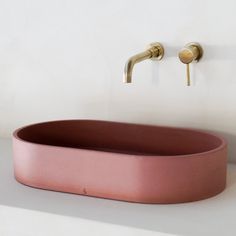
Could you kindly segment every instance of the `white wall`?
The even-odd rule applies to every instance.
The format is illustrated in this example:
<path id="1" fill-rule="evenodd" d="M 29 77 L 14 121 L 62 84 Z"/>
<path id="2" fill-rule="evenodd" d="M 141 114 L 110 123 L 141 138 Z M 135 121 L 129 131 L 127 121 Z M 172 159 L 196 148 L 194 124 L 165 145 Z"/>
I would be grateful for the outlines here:
<path id="1" fill-rule="evenodd" d="M 236 161 L 236 41 L 236 2 L 232 0 L 219 1 L 215 0 L 102 0 L 39 0 L 0 0 L 0 136 L 9 136 L 15 128 L 29 123 L 55 119 L 80 118 L 101 119 L 164 125 L 195 127 L 220 132 L 228 138 L 230 145 L 230 161 Z M 146 45 L 154 41 L 161 41 L 165 47 L 166 54 L 163 60 L 159 62 L 146 61 L 135 66 L 133 76 L 133 83 L 128 85 L 122 83 L 122 75 L 125 62 L 132 55 L 145 49 Z M 186 87 L 185 67 L 177 58 L 178 51 L 186 42 L 197 41 L 203 45 L 205 52 L 204 57 L 199 63 L 192 66 L 193 87 Z"/>

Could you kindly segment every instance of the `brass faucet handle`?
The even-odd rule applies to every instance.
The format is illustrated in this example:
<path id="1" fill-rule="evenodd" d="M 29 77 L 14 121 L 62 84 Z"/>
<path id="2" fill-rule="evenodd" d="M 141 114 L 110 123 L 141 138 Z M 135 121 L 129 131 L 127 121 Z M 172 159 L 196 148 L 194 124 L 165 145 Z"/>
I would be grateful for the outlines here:
<path id="1" fill-rule="evenodd" d="M 191 84 L 190 76 L 190 72 L 189 63 L 187 64 L 186 65 L 187 79 L 187 86 L 190 86 Z"/>
<path id="2" fill-rule="evenodd" d="M 203 54 L 203 50 L 200 44 L 196 43 L 190 43 L 186 45 L 181 50 L 179 53 L 179 58 L 184 64 L 188 64 L 194 61 L 199 61 Z"/>
<path id="3" fill-rule="evenodd" d="M 196 43 L 190 43 L 186 45 L 181 50 L 179 53 L 179 58 L 182 63 L 186 64 L 187 80 L 187 85 L 190 86 L 190 71 L 189 64 L 195 61 L 196 62 L 198 62 L 201 58 L 203 54 L 203 50 L 200 44 Z"/>

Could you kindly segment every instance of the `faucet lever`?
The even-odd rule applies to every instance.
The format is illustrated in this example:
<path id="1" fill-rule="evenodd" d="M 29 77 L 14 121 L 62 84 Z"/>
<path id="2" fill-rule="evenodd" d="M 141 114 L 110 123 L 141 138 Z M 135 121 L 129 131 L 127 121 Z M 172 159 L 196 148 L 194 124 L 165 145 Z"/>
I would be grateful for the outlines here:
<path id="1" fill-rule="evenodd" d="M 191 84 L 190 76 L 190 72 L 189 63 L 187 64 L 186 65 L 187 79 L 187 86 L 190 86 Z"/>
<path id="2" fill-rule="evenodd" d="M 124 73 L 124 83 L 131 83 L 132 81 L 132 74 L 133 68 L 135 64 L 147 59 L 155 59 L 160 60 L 163 58 L 164 54 L 164 49 L 162 45 L 160 43 L 157 42 L 149 44 L 146 51 L 142 52 L 131 57 L 127 62 L 125 66 Z"/>
<path id="3" fill-rule="evenodd" d="M 187 80 L 187 86 L 190 86 L 190 71 L 189 64 L 193 62 L 193 61 L 197 62 L 201 59 L 203 54 L 203 50 L 200 44 L 196 43 L 188 43 L 188 44 L 184 46 L 185 47 L 181 49 L 179 53 L 179 58 L 182 63 L 186 64 Z"/>

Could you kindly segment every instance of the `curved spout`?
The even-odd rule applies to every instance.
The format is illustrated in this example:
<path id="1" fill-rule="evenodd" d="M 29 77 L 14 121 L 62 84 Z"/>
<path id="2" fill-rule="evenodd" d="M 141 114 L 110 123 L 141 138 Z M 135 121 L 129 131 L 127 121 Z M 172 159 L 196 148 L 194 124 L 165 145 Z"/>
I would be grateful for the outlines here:
<path id="1" fill-rule="evenodd" d="M 161 60 L 164 54 L 164 49 L 162 45 L 160 43 L 156 42 L 155 43 L 151 43 L 148 47 L 149 48 L 145 51 L 135 55 L 128 60 L 125 66 L 123 79 L 124 83 L 131 83 L 132 81 L 132 74 L 133 68 L 135 64 L 144 60 L 152 58 L 156 58 L 157 60 Z"/>
<path id="2" fill-rule="evenodd" d="M 137 63 L 150 58 L 152 57 L 152 52 L 148 50 L 147 51 L 137 54 L 130 58 L 129 59 L 126 64 L 125 66 L 124 73 L 124 77 L 123 79 L 124 83 L 131 83 L 132 79 L 132 73 L 134 65 Z"/>

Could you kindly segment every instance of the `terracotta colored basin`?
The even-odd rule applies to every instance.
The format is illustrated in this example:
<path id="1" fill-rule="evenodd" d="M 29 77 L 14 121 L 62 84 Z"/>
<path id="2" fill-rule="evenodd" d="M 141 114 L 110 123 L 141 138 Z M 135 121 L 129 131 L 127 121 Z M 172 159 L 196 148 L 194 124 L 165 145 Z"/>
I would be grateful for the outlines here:
<path id="1" fill-rule="evenodd" d="M 209 133 L 196 130 L 112 122 L 89 120 L 68 120 L 66 121 L 56 121 L 36 124 L 21 128 L 14 132 L 13 138 L 15 178 L 21 183 L 38 188 L 86 195 L 134 202 L 149 203 L 176 203 L 200 200 L 219 194 L 225 188 L 226 178 L 226 170 L 227 148 L 226 143 L 222 138 Z"/>

